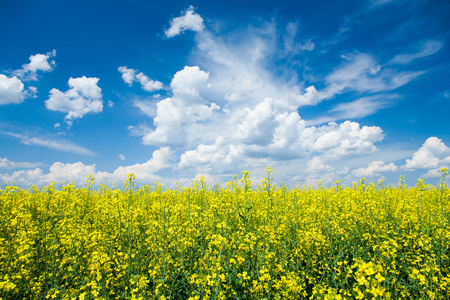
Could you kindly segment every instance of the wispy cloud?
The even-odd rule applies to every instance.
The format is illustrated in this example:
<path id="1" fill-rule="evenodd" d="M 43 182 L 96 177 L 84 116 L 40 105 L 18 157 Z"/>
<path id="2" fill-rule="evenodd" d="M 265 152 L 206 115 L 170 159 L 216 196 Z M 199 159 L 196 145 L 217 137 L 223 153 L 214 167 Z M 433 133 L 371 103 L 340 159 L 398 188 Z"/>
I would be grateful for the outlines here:
<path id="1" fill-rule="evenodd" d="M 441 41 L 433 40 L 427 40 L 429 41 L 422 42 L 418 48 L 420 48 L 415 52 L 414 52 L 406 54 L 400 54 L 394 57 L 390 62 L 390 63 L 395 64 L 408 64 L 414 60 L 432 55 L 439 51 L 442 48 L 443 44 Z"/>
<path id="2" fill-rule="evenodd" d="M 91 156 L 97 155 L 92 151 L 86 148 L 76 144 L 71 141 L 62 139 L 56 139 L 48 137 L 42 136 L 32 136 L 25 134 L 6 131 L 0 131 L 0 133 L 5 135 L 19 139 L 22 144 L 33 146 L 38 146 L 43 147 L 54 150 L 71 153 L 86 155 Z"/>
<path id="3" fill-rule="evenodd" d="M 153 102 L 146 100 L 141 100 L 135 99 L 133 102 L 133 106 L 139 108 L 140 111 L 144 114 L 150 117 L 154 118 L 157 114 L 157 107 L 155 102 Z"/>
<path id="4" fill-rule="evenodd" d="M 370 6 L 372 8 L 384 5 L 388 3 L 393 2 L 393 0 L 369 0 Z"/>
<path id="5" fill-rule="evenodd" d="M 393 100 L 400 98 L 400 96 L 395 94 L 380 94 L 382 95 L 377 95 L 365 97 L 360 98 L 354 101 L 345 103 L 340 103 L 336 105 L 328 111 L 324 113 L 324 116 L 309 120 L 305 120 L 307 125 L 316 125 L 336 121 L 349 119 L 353 120 L 358 119 L 374 114 L 380 110 L 393 105 Z"/>

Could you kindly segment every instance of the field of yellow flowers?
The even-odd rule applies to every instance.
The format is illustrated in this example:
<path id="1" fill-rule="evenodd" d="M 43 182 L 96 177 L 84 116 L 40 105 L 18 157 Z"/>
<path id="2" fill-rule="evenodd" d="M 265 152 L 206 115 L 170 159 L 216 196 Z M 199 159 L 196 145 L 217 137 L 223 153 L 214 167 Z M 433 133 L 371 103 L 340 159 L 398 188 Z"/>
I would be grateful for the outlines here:
<path id="1" fill-rule="evenodd" d="M 421 179 L 414 187 L 407 187 L 401 178 L 398 187 L 384 186 L 382 182 L 366 184 L 364 179 L 350 187 L 342 187 L 338 181 L 331 189 L 322 185 L 289 189 L 285 186 L 277 187 L 272 183 L 268 167 L 267 176 L 258 186 L 252 186 L 248 172 L 243 172 L 241 178 L 236 177 L 224 188 L 207 186 L 204 180 L 198 180 L 189 188 L 165 189 L 160 185 L 136 187 L 131 173 L 122 190 L 102 186 L 94 190 L 94 179 L 91 175 L 82 189 L 69 184 L 56 188 L 54 184 L 41 189 L 34 187 L 23 189 L 8 185 L 0 191 L 0 299 L 420 299 L 448 299 L 450 294 L 450 194 L 445 178 L 448 172 L 445 168 L 437 186 L 426 185 Z"/>

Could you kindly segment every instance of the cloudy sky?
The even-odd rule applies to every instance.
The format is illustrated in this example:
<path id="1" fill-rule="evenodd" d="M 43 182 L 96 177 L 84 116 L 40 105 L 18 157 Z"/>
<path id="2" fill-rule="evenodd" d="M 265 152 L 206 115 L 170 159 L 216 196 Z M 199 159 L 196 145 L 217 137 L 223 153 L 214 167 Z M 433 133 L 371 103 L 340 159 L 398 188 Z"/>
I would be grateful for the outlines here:
<path id="1" fill-rule="evenodd" d="M 139 184 L 153 184 L 156 180 L 168 187 L 189 185 L 203 174 L 208 183 L 225 183 L 244 170 L 249 170 L 255 183 L 260 181 L 266 167 L 272 166 L 274 181 L 292 186 L 317 183 L 320 178 L 327 185 L 340 178 L 346 185 L 365 177 L 372 182 L 382 179 L 388 184 L 397 182 L 400 175 L 405 175 L 407 184 L 415 184 L 419 177 L 436 184 L 440 167 L 450 167 L 450 4 L 447 0 L 279 1 L 270 0 L 230 1 L 77 0 L 59 1 L 10 0 L 0 2 L 0 182 L 22 186 L 69 182 L 81 185 L 88 174 L 93 174 L 98 182 L 122 185 L 128 173 L 134 172 Z"/>

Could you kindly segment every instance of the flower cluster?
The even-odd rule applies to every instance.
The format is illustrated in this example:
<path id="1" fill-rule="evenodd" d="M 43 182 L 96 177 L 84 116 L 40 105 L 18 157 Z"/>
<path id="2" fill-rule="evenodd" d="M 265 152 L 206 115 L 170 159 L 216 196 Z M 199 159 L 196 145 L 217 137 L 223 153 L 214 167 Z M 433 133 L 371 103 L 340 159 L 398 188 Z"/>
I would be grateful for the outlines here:
<path id="1" fill-rule="evenodd" d="M 134 183 L 134 175 L 130 175 L 122 189 L 112 189 L 102 186 L 94 190 L 94 178 L 90 176 L 82 189 L 69 184 L 56 188 L 54 184 L 41 189 L 34 187 L 27 189 L 7 186 L 0 190 L 0 298 L 5 299 L 287 299 L 445 299 L 450 293 L 450 194 L 444 172 L 437 188 L 420 181 L 413 187 L 408 187 L 401 181 L 398 187 L 384 186 L 382 182 L 367 185 L 364 179 L 350 187 L 342 187 L 338 181 L 331 189 L 322 185 L 289 189 L 273 185 L 268 168 L 267 176 L 260 185 L 253 187 L 247 171 L 241 178 L 236 177 L 224 189 L 219 186 L 208 187 L 202 178 L 188 188 L 165 189 L 160 185 L 136 187 Z"/>

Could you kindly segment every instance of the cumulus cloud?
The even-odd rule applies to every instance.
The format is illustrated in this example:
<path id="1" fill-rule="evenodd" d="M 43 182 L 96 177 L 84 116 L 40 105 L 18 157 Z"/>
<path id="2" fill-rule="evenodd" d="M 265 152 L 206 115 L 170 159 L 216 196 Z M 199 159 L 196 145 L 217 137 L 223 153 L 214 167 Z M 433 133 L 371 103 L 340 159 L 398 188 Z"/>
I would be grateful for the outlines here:
<path id="1" fill-rule="evenodd" d="M 334 170 L 334 168 L 326 164 L 323 158 L 318 156 L 314 156 L 311 160 L 308 161 L 307 166 L 306 172 L 309 173 L 317 173 L 330 172 Z"/>
<path id="2" fill-rule="evenodd" d="M 22 69 L 14 70 L 13 74 L 23 80 L 37 80 L 37 71 L 48 72 L 53 71 L 56 64 L 54 60 L 51 60 L 51 58 L 56 56 L 56 50 L 54 50 L 45 54 L 38 54 L 29 56 L 30 63 L 22 65 Z"/>
<path id="3" fill-rule="evenodd" d="M 209 77 L 209 73 L 202 70 L 197 66 L 185 66 L 182 70 L 177 72 L 174 76 L 171 82 L 171 86 L 174 96 L 194 98 L 199 98 L 201 90 L 207 86 L 206 83 Z"/>
<path id="4" fill-rule="evenodd" d="M 393 172 L 397 171 L 398 167 L 393 163 L 385 164 L 385 162 L 381 161 L 374 161 L 370 163 L 369 163 L 367 167 L 364 167 L 353 170 L 351 173 L 354 177 L 360 178 L 365 177 L 375 177 L 380 176 L 380 173 L 387 172 Z"/>
<path id="5" fill-rule="evenodd" d="M 46 185 L 51 182 L 46 180 L 45 181 L 43 172 L 41 168 L 36 168 L 36 169 L 16 171 L 11 174 L 7 173 L 3 174 L 0 174 L 0 179 L 2 183 L 8 184 L 12 184 L 22 186 L 28 186 L 35 185 L 39 186 L 42 185 Z"/>
<path id="6" fill-rule="evenodd" d="M 155 173 L 172 165 L 170 163 L 173 153 L 169 148 L 162 148 L 153 152 L 152 158 L 145 163 L 128 166 L 118 167 L 113 173 L 97 171 L 95 164 L 90 165 L 86 165 L 81 162 L 69 163 L 56 162 L 51 165 L 47 174 L 40 168 L 16 171 L 11 174 L 0 174 L 0 181 L 10 184 L 15 183 L 22 186 L 27 186 L 34 184 L 41 186 L 50 184 L 51 182 L 60 183 L 72 182 L 80 187 L 86 181 L 86 177 L 91 174 L 95 177 L 97 182 L 104 182 L 111 185 L 115 182 L 124 182 L 129 173 L 134 173 L 139 182 L 148 184 L 162 179 Z"/>
<path id="7" fill-rule="evenodd" d="M 202 144 L 198 145 L 196 149 L 187 151 L 181 155 L 180 161 L 177 167 L 182 169 L 185 168 L 190 168 L 194 167 L 202 169 L 205 173 L 207 171 L 214 173 L 220 171 L 221 172 L 234 168 L 234 164 L 237 160 L 241 160 L 240 158 L 243 153 L 243 147 L 240 145 L 236 145 L 228 144 L 223 137 L 218 137 L 215 143 L 211 145 L 206 145 Z"/>
<path id="8" fill-rule="evenodd" d="M 144 163 L 127 166 L 122 166 L 116 169 L 112 174 L 103 172 L 98 172 L 99 178 L 119 180 L 125 180 L 127 175 L 131 173 L 135 173 L 136 177 L 143 181 L 150 180 L 155 180 L 155 173 L 172 165 L 173 156 L 174 152 L 168 147 L 163 147 L 159 149 L 154 151 L 151 159 Z"/>
<path id="9" fill-rule="evenodd" d="M 436 178 L 440 176 L 441 174 L 441 172 L 439 168 L 435 169 L 428 170 L 425 174 L 424 174 L 420 177 L 423 178 Z"/>
<path id="10" fill-rule="evenodd" d="M 70 89 L 65 92 L 61 92 L 60 90 L 53 88 L 50 92 L 49 99 L 44 102 L 47 109 L 60 112 L 67 113 L 65 117 L 65 122 L 71 126 L 74 119 L 81 118 L 88 113 L 100 113 L 103 109 L 103 104 L 101 90 L 97 85 L 99 78 L 83 76 L 79 78 L 70 78 L 68 82 Z"/>
<path id="11" fill-rule="evenodd" d="M 373 144 L 380 141 L 384 138 L 382 128 L 375 126 L 365 126 L 361 127 L 357 122 L 346 121 L 340 124 L 332 123 L 318 127 L 307 127 L 302 133 L 302 145 L 307 149 L 324 153 L 329 157 L 334 158 L 341 157 L 352 154 L 357 154 L 370 153 L 376 151 L 376 146 Z"/>
<path id="12" fill-rule="evenodd" d="M 165 32 L 166 37 L 170 38 L 180 34 L 187 30 L 191 30 L 196 32 L 200 32 L 204 29 L 203 18 L 199 14 L 195 13 L 193 5 L 189 7 L 182 16 L 174 18 L 170 21 L 170 27 Z"/>
<path id="13" fill-rule="evenodd" d="M 450 165 L 450 148 L 445 145 L 442 140 L 436 137 L 429 137 L 425 142 L 419 150 L 414 153 L 412 158 L 406 160 L 406 164 L 402 168 L 413 170 L 418 169 L 429 169 L 438 168 Z"/>
<path id="14" fill-rule="evenodd" d="M 159 90 L 163 88 L 163 84 L 161 82 L 152 80 L 143 73 L 138 71 L 134 69 L 130 69 L 125 66 L 122 66 L 118 68 L 118 72 L 122 73 L 122 78 L 127 85 L 132 86 L 133 82 L 139 82 L 141 85 L 142 89 L 143 89 L 150 92 L 157 90 Z"/>
<path id="15" fill-rule="evenodd" d="M 276 125 L 275 114 L 274 101 L 270 98 L 266 98 L 260 103 L 253 108 L 255 109 L 245 108 L 243 112 L 244 116 L 242 117 L 242 121 L 239 125 L 236 134 L 237 138 L 241 140 L 244 143 L 256 143 L 260 142 L 264 143 L 263 138 L 266 142 L 270 142 Z"/>
<path id="16" fill-rule="evenodd" d="M 14 172 L 11 174 L 0 174 L 0 179 L 5 183 L 12 184 L 14 183 L 21 186 L 29 186 L 33 184 L 40 186 L 44 186 L 54 182 L 58 184 L 63 183 L 68 183 L 72 182 L 80 187 L 86 180 L 86 177 L 90 174 L 95 174 L 95 165 L 85 165 L 80 162 L 63 164 L 65 163 L 57 162 L 51 165 L 48 173 L 44 173 L 42 169 L 38 168 L 29 170 L 22 170 Z"/>
<path id="17" fill-rule="evenodd" d="M 24 90 L 24 84 L 18 78 L 14 76 L 12 77 L 8 77 L 4 74 L 0 74 L 0 105 L 9 104 L 15 104 L 22 103 L 27 96 L 28 95 L 26 90 Z"/>
<path id="18" fill-rule="evenodd" d="M 184 145 L 192 141 L 191 137 L 200 133 L 194 129 L 196 126 L 203 127 L 205 121 L 213 120 L 214 112 L 220 108 L 214 103 L 209 103 L 201 96 L 201 92 L 208 87 L 207 82 L 209 73 L 203 71 L 197 66 L 187 66 L 175 74 L 172 80 L 171 85 L 173 97 L 164 99 L 157 103 L 156 108 L 156 116 L 153 121 L 156 129 L 150 132 L 143 137 L 144 143 L 149 145 L 164 146 L 177 146 Z"/>
<path id="19" fill-rule="evenodd" d="M 48 72 L 52 71 L 55 65 L 55 61 L 49 59 L 57 54 L 55 50 L 53 51 L 46 54 L 42 54 L 30 55 L 30 64 L 24 64 L 21 69 L 12 72 L 13 76 L 10 77 L 0 73 L 0 105 L 9 104 L 16 104 L 21 103 L 25 100 L 23 99 L 36 97 L 37 92 L 37 88 L 32 86 L 25 88 L 23 81 L 33 80 L 37 80 L 37 71 Z"/>
<path id="20" fill-rule="evenodd" d="M 387 106 L 396 95 L 372 94 L 391 90 L 401 85 L 399 78 L 407 76 L 391 70 L 383 70 L 374 57 L 368 54 L 353 54 L 324 78 L 324 89 L 317 90 L 313 85 L 304 88 L 301 82 L 280 78 L 265 62 L 278 55 L 292 55 L 301 45 L 295 43 L 296 26 L 291 24 L 281 46 L 277 45 L 277 26 L 273 23 L 267 23 L 261 28 L 250 27 L 223 39 L 204 29 L 196 37 L 196 50 L 192 60 L 199 64 L 185 67 L 174 75 L 170 85 L 171 97 L 156 101 L 134 100 L 134 105 L 153 120 L 153 127 L 142 124 L 128 127 L 133 136 L 141 136 L 144 144 L 174 149 L 179 159 L 175 167 L 179 173 L 194 169 L 212 174 L 218 170 L 237 170 L 250 164 L 256 169 L 297 159 L 311 160 L 307 168 L 311 173 L 315 169 L 325 173 L 334 170 L 326 161 L 378 151 L 375 144 L 383 139 L 383 131 L 378 126 L 363 126 L 356 122 L 331 123 L 318 127 L 312 126 L 300 117 L 298 109 L 305 105 L 313 105 L 344 92 L 373 93 L 346 104 L 335 105 L 330 113 L 334 119 L 324 121 L 360 118 Z M 130 82 L 136 72 L 128 72 L 124 79 Z M 286 77 L 297 78 L 295 74 L 287 71 Z M 312 46 L 308 46 L 305 50 L 314 50 Z M 290 48 L 279 52 L 280 47 Z M 409 78 L 415 77 L 408 73 Z"/>
<path id="21" fill-rule="evenodd" d="M 8 160 L 8 158 L 7 157 L 1 158 L 0 156 L 0 169 L 7 169 L 26 168 L 34 168 L 44 165 L 41 163 L 21 162 L 15 162 Z"/>

